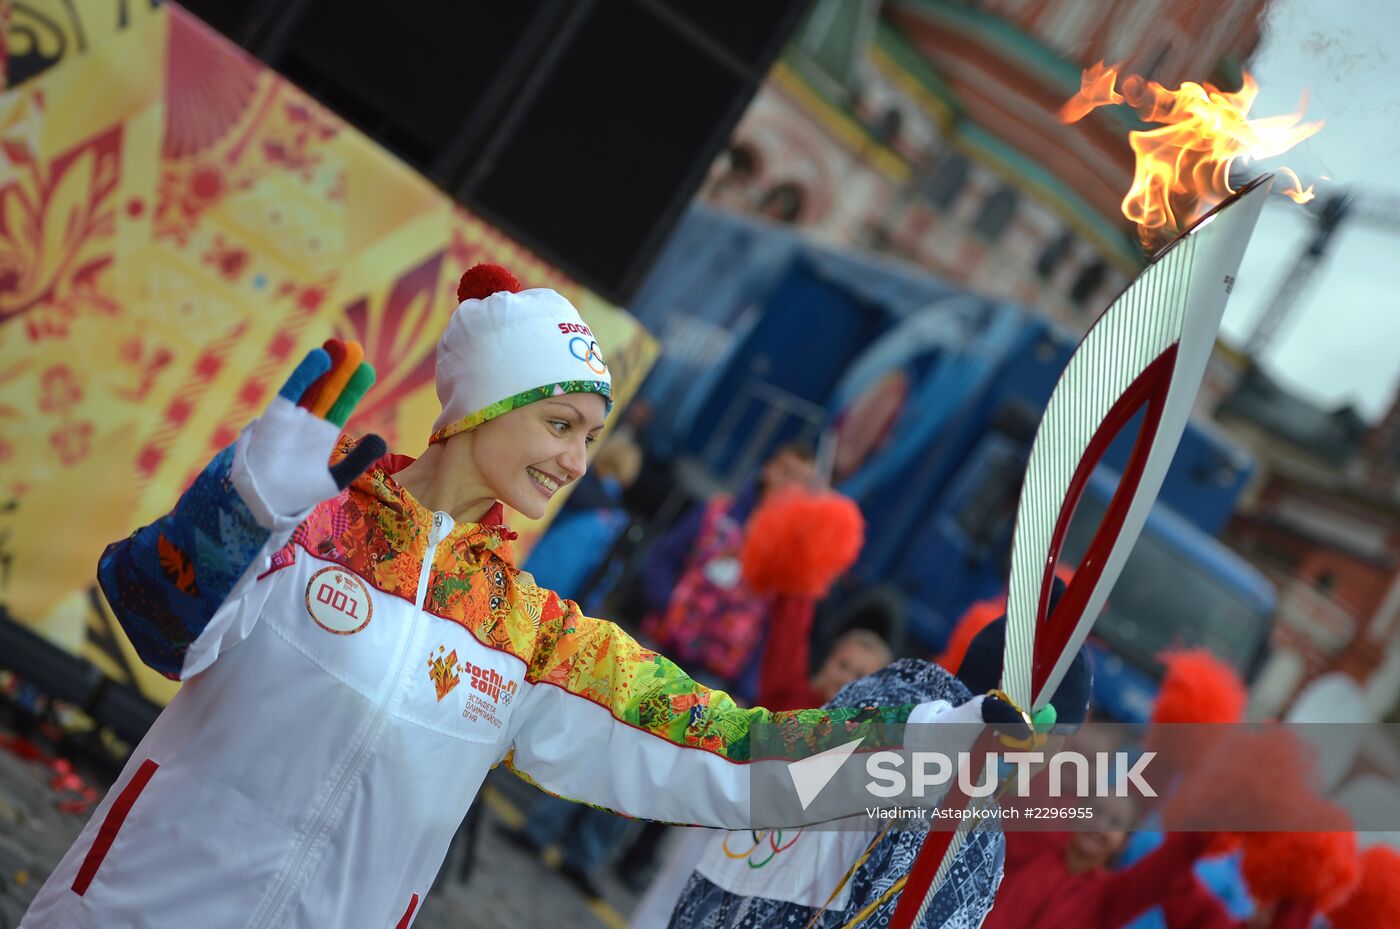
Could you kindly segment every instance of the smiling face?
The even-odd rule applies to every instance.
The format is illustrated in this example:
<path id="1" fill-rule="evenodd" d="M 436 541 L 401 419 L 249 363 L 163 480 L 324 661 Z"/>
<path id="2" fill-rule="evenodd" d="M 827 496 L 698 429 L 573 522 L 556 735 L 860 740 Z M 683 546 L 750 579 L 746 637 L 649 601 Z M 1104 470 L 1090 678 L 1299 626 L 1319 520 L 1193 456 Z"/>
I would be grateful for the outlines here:
<path id="1" fill-rule="evenodd" d="M 600 394 L 574 393 L 552 397 L 529 404 L 487 421 L 476 428 L 471 446 L 472 461 L 484 481 L 498 500 L 529 518 L 537 519 L 543 516 L 550 498 L 564 486 L 583 477 L 587 467 L 587 450 L 603 427 L 606 405 Z"/>

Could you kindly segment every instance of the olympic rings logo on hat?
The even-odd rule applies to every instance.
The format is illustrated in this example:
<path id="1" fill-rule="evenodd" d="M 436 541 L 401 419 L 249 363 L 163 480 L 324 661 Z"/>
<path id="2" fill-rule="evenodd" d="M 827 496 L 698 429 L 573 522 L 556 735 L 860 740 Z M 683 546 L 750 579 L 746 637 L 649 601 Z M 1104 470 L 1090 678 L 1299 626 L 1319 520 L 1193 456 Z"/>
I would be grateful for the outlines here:
<path id="1" fill-rule="evenodd" d="M 590 341 L 580 337 L 576 336 L 570 340 L 569 349 L 572 355 L 577 359 L 584 362 L 594 374 L 602 375 L 607 373 L 606 364 L 596 341 Z M 582 351 L 578 346 L 583 346 Z"/>

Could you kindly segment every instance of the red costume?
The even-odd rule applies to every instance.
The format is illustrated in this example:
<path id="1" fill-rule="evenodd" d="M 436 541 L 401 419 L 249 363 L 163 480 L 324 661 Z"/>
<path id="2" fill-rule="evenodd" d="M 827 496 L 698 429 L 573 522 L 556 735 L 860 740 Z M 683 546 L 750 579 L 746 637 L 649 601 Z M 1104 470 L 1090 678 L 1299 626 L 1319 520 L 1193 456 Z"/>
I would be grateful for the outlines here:
<path id="1" fill-rule="evenodd" d="M 810 642 L 815 603 L 811 599 L 798 596 L 779 596 L 770 610 L 770 627 L 760 670 L 758 696 L 759 705 L 775 710 L 796 709 L 822 705 L 826 700 L 810 684 Z"/>
<path id="2" fill-rule="evenodd" d="M 797 709 L 823 705 L 828 698 L 811 687 L 810 648 L 815 605 L 826 594 L 832 584 L 858 557 L 863 541 L 864 522 L 854 502 L 837 494 L 791 491 L 764 505 L 754 514 L 742 553 L 744 578 L 751 589 L 774 596 L 769 609 L 769 628 L 759 671 L 758 704 L 765 707 Z"/>
<path id="3" fill-rule="evenodd" d="M 1168 929 L 1247 929 L 1251 922 L 1246 919 L 1236 919 L 1224 907 L 1216 896 L 1192 873 L 1188 880 L 1174 887 L 1174 891 L 1162 907 Z M 1308 929 L 1316 913 L 1312 903 L 1300 900 L 1285 900 L 1280 902 L 1269 924 L 1269 929 Z"/>
<path id="4" fill-rule="evenodd" d="M 1066 849 L 1072 833 L 1008 832 L 1005 875 L 983 929 L 1118 929 L 1145 911 L 1188 889 L 1192 865 L 1211 837 L 1205 833 L 1171 834 L 1159 848 L 1121 872 L 1100 868 L 1072 874 L 1066 863 Z"/>

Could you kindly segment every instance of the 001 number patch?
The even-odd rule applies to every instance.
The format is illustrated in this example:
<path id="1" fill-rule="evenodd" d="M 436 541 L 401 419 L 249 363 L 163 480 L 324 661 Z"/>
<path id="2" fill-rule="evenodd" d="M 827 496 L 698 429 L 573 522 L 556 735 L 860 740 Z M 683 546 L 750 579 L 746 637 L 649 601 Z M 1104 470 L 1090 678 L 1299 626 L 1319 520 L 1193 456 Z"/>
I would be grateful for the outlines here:
<path id="1" fill-rule="evenodd" d="M 339 567 L 326 567 L 315 573 L 307 586 L 305 601 L 310 617 L 324 630 L 339 635 L 350 635 L 362 630 L 369 624 L 372 614 L 372 604 L 367 587 L 361 579 Z"/>

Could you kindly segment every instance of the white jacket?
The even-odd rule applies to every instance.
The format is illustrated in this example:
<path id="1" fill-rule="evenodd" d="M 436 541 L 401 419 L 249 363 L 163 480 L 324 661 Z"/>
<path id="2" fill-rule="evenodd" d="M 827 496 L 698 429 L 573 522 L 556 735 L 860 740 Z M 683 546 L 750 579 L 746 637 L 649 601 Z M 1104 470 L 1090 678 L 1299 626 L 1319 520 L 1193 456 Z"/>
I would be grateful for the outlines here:
<path id="1" fill-rule="evenodd" d="M 510 565 L 509 537 L 496 512 L 481 524 L 453 525 L 450 515 L 426 511 L 388 476 L 408 461 L 389 456 L 340 495 L 315 507 L 304 520 L 279 520 L 270 533 L 253 520 L 257 492 L 233 449 L 221 453 L 167 516 L 107 549 L 98 573 L 105 591 L 145 661 L 186 682 L 133 754 L 125 770 L 34 901 L 22 924 L 27 929 L 352 927 L 402 929 L 410 925 L 485 774 L 502 761 L 543 789 L 638 817 L 730 828 L 748 828 L 748 726 L 781 715 L 739 708 L 722 692 L 707 690 L 610 624 L 590 618 Z M 803 731 L 855 733 L 905 721 L 910 707 L 800 712 Z"/>

